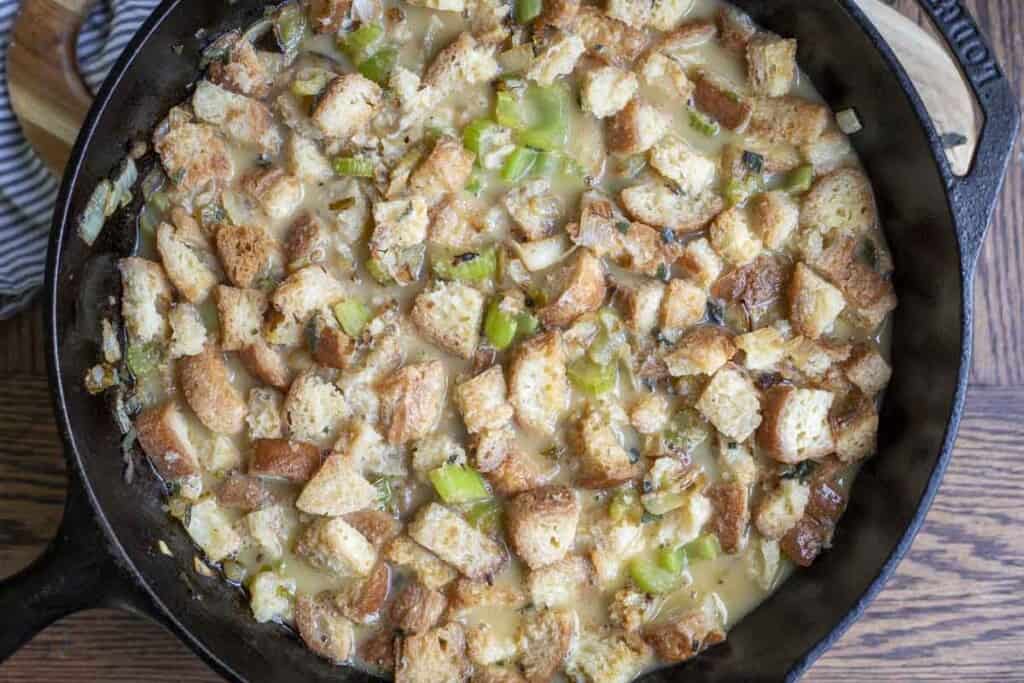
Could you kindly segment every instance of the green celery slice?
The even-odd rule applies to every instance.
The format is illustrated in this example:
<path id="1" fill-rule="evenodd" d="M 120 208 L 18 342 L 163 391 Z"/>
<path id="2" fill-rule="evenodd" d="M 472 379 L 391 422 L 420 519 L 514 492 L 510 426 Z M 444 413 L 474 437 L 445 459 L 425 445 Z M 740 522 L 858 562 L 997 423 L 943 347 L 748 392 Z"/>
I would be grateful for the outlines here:
<path id="1" fill-rule="evenodd" d="M 518 324 L 518 318 L 502 310 L 500 306 L 500 300 L 495 299 L 489 306 L 484 321 L 484 328 L 485 334 L 493 347 L 498 350 L 502 350 L 508 347 L 515 340 Z"/>
<path id="2" fill-rule="evenodd" d="M 471 468 L 459 465 L 445 464 L 440 467 L 431 471 L 428 476 L 439 496 L 446 503 L 463 503 L 487 499 L 492 497 L 479 473 Z"/>
<path id="3" fill-rule="evenodd" d="M 373 49 L 384 33 L 383 27 L 377 24 L 366 24 L 339 39 L 339 47 L 350 59 L 354 63 L 360 63 L 373 53 Z"/>
<path id="4" fill-rule="evenodd" d="M 567 371 L 569 379 L 578 389 L 591 396 L 598 396 L 615 388 L 617 377 L 617 369 L 616 364 L 600 365 L 595 363 L 586 357 L 581 357 L 568 366 Z"/>
<path id="5" fill-rule="evenodd" d="M 371 56 L 359 63 L 358 70 L 363 76 L 382 86 L 386 86 L 398 60 L 398 51 L 396 48 L 389 47 L 379 49 Z"/>
<path id="6" fill-rule="evenodd" d="M 539 16 L 543 8 L 543 4 L 542 0 L 516 0 L 514 9 L 515 21 L 520 24 L 526 24 Z"/>
<path id="7" fill-rule="evenodd" d="M 502 509 L 500 503 L 496 500 L 491 499 L 473 504 L 466 513 L 466 519 L 473 527 L 482 532 L 489 535 L 497 532 L 501 525 L 502 515 Z"/>
<path id="8" fill-rule="evenodd" d="M 497 260 L 496 250 L 493 246 L 477 253 L 453 254 L 447 251 L 433 260 L 432 267 L 434 274 L 441 279 L 476 282 L 482 281 L 495 276 Z"/>
<path id="9" fill-rule="evenodd" d="M 501 171 L 501 179 L 512 184 L 520 181 L 528 176 L 537 160 L 538 152 L 527 147 L 517 146 L 515 150 L 508 156 Z"/>
<path id="10" fill-rule="evenodd" d="M 694 109 L 690 109 L 689 114 L 689 122 L 691 127 L 700 134 L 709 137 L 714 137 L 718 135 L 720 131 L 720 125 L 713 119 L 705 114 Z"/>
<path id="11" fill-rule="evenodd" d="M 680 586 L 681 582 L 678 573 L 663 568 L 651 560 L 642 558 L 634 558 L 629 565 L 629 570 L 632 580 L 641 591 L 651 594 L 662 594 L 671 592 Z"/>
<path id="12" fill-rule="evenodd" d="M 713 560 L 719 555 L 719 546 L 717 538 L 711 534 L 704 534 L 684 545 L 682 549 L 688 560 Z"/>
<path id="13" fill-rule="evenodd" d="M 687 562 L 687 557 L 685 552 L 682 547 L 677 548 L 663 547 L 658 550 L 656 554 L 656 563 L 662 568 L 666 570 L 677 574 L 681 573 Z"/>
<path id="14" fill-rule="evenodd" d="M 358 337 L 372 318 L 372 312 L 363 302 L 353 299 L 349 299 L 338 302 L 333 308 L 334 314 L 343 331 L 351 337 Z"/>
<path id="15" fill-rule="evenodd" d="M 783 184 L 783 189 L 792 194 L 802 194 L 807 192 L 810 188 L 813 182 L 814 176 L 814 170 L 812 165 L 807 164 L 794 169 L 787 174 Z"/>

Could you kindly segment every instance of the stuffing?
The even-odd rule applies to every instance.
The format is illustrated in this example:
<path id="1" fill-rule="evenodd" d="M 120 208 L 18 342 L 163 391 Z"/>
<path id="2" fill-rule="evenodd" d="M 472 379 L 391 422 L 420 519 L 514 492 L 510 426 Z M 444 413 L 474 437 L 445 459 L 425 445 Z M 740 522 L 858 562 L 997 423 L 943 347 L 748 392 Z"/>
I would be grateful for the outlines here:
<path id="1" fill-rule="evenodd" d="M 618 291 L 623 299 L 625 310 L 625 323 L 629 330 L 639 337 L 645 337 L 651 335 L 659 324 L 659 317 L 666 288 L 663 283 L 655 281 L 648 281 L 629 288 L 618 287 Z"/>
<path id="2" fill-rule="evenodd" d="M 733 341 L 738 349 L 745 353 L 743 364 L 747 369 L 764 371 L 773 370 L 786 354 L 786 340 L 784 336 L 777 328 L 769 326 L 735 337 Z"/>
<path id="3" fill-rule="evenodd" d="M 263 230 L 257 227 L 235 226 L 226 224 L 218 226 L 216 234 L 216 244 L 219 257 L 228 278 L 233 285 L 240 288 L 254 288 L 267 279 L 271 279 L 282 269 L 280 249 L 275 241 Z"/>
<path id="4" fill-rule="evenodd" d="M 466 359 L 472 358 L 478 346 L 481 326 L 483 321 L 485 301 L 479 290 L 457 281 L 446 283 L 438 281 L 431 289 L 422 292 L 416 297 L 410 317 L 421 333 L 432 342 L 452 353 Z"/>
<path id="5" fill-rule="evenodd" d="M 334 600 L 336 606 L 343 616 L 355 623 L 366 625 L 378 621 L 381 611 L 388 596 L 391 573 L 387 563 L 381 562 L 377 564 L 366 578 L 348 583 L 335 593 Z"/>
<path id="6" fill-rule="evenodd" d="M 300 179 L 304 182 L 315 183 L 325 182 L 332 179 L 335 174 L 327 158 L 321 151 L 317 143 L 295 132 L 291 132 L 286 143 L 286 151 L 289 174 Z"/>
<path id="7" fill-rule="evenodd" d="M 594 584 L 594 569 L 586 558 L 576 555 L 569 555 L 558 561 L 528 572 L 526 581 L 531 601 L 535 606 L 543 608 L 553 608 L 570 607 L 574 605 L 580 592 Z"/>
<path id="8" fill-rule="evenodd" d="M 674 377 L 697 375 L 712 375 L 730 361 L 737 352 L 737 348 L 728 332 L 716 326 L 702 326 L 692 330 L 682 337 L 674 350 L 664 357 L 664 361 L 670 375 Z"/>
<path id="9" fill-rule="evenodd" d="M 510 496 L 542 486 L 553 478 L 557 470 L 553 467 L 540 456 L 535 456 L 525 451 L 517 444 L 513 442 L 507 447 L 505 456 L 495 468 L 487 474 L 487 478 L 493 489 L 498 495 Z"/>
<path id="10" fill-rule="evenodd" d="M 443 505 L 431 503 L 421 509 L 409 527 L 409 534 L 413 539 L 470 578 L 484 579 L 495 574 L 505 562 L 504 552 L 499 545 L 465 521 L 462 517 Z"/>
<path id="11" fill-rule="evenodd" d="M 549 86 L 560 77 L 572 73 L 578 61 L 585 51 L 586 47 L 583 40 L 575 34 L 562 32 L 546 45 L 542 51 L 534 59 L 526 74 L 527 78 L 535 81 L 542 86 Z"/>
<path id="12" fill-rule="evenodd" d="M 304 323 L 318 310 L 337 302 L 345 296 L 345 290 L 341 283 L 329 274 L 324 267 L 317 265 L 310 265 L 292 274 L 274 290 L 270 300 L 276 310 L 289 319 Z"/>
<path id="13" fill-rule="evenodd" d="M 752 313 L 758 313 L 766 307 L 773 305 L 781 299 L 790 280 L 792 269 L 788 260 L 763 253 L 749 263 L 731 270 L 719 278 L 711 288 L 711 295 L 726 302 L 739 304 Z"/>
<path id="14" fill-rule="evenodd" d="M 620 199 L 627 213 L 635 220 L 657 227 L 666 227 L 671 229 L 678 235 L 700 230 L 724 208 L 724 201 L 717 193 L 707 192 L 695 198 L 683 196 L 664 183 L 645 183 L 625 188 L 620 194 Z"/>
<path id="15" fill-rule="evenodd" d="M 744 132 L 751 121 L 755 106 L 749 98 L 741 95 L 739 89 L 736 85 L 717 75 L 703 70 L 696 79 L 694 98 L 697 107 L 719 122 L 724 127 L 739 133 Z"/>
<path id="16" fill-rule="evenodd" d="M 394 626 L 404 633 L 413 635 L 426 632 L 435 626 L 444 614 L 447 604 L 445 595 L 418 582 L 411 582 L 406 585 L 396 597 L 390 608 L 390 616 Z"/>
<path id="17" fill-rule="evenodd" d="M 643 550 L 644 538 L 642 525 L 626 516 L 617 521 L 607 519 L 600 522 L 591 529 L 593 544 L 589 557 L 594 567 L 597 583 L 602 589 L 606 589 L 617 583 L 622 570 L 629 557 Z"/>
<path id="18" fill-rule="evenodd" d="M 745 211 L 739 207 L 733 207 L 719 214 L 710 225 L 709 236 L 711 244 L 717 253 L 726 261 L 734 265 L 743 265 L 748 263 L 758 256 L 762 249 L 762 242 L 753 233 Z"/>
<path id="19" fill-rule="evenodd" d="M 681 279 L 672 279 L 667 283 L 662 301 L 659 318 L 660 335 L 674 343 L 681 337 L 685 330 L 701 321 L 705 316 L 707 305 L 707 296 L 704 290 L 687 280 Z"/>
<path id="20" fill-rule="evenodd" d="M 335 664 L 342 664 L 350 659 L 355 649 L 355 636 L 353 624 L 339 613 L 331 598 L 331 594 L 326 592 L 315 597 L 302 593 L 297 597 L 294 609 L 295 624 L 300 636 L 310 650 Z"/>
<path id="21" fill-rule="evenodd" d="M 459 683 L 467 680 L 470 674 L 468 662 L 466 658 L 466 645 L 464 627 L 457 623 L 450 623 L 423 633 L 398 639 L 398 646 L 395 662 L 395 683 Z"/>
<path id="22" fill-rule="evenodd" d="M 813 166 L 815 177 L 826 176 L 834 171 L 852 163 L 854 159 L 854 151 L 847 136 L 836 130 L 825 131 L 817 140 L 804 145 L 799 148 L 805 160 Z"/>
<path id="23" fill-rule="evenodd" d="M 458 576 L 456 569 L 443 561 L 428 550 L 404 535 L 400 535 L 387 543 L 384 549 L 384 555 L 387 560 L 399 566 L 411 569 L 419 581 L 428 588 L 436 590 L 441 588 L 455 580 Z"/>
<path id="24" fill-rule="evenodd" d="M 464 578 L 459 578 L 449 591 L 449 605 L 448 620 L 463 617 L 465 612 L 477 608 L 502 608 L 521 609 L 527 606 L 528 600 L 518 581 L 497 583 L 486 580 L 472 580 Z"/>
<path id="25" fill-rule="evenodd" d="M 242 545 L 242 538 L 235 529 L 230 518 L 213 497 L 206 497 L 190 507 L 186 529 L 190 537 L 203 551 L 211 562 L 219 562 L 237 553 Z"/>
<path id="26" fill-rule="evenodd" d="M 248 413 L 246 418 L 249 438 L 253 440 L 264 438 L 279 438 L 284 434 L 282 414 L 283 395 L 278 391 L 271 388 L 254 387 L 250 390 L 248 398 Z"/>
<path id="27" fill-rule="evenodd" d="M 274 503 L 275 497 L 259 478 L 232 471 L 216 489 L 216 496 L 219 503 L 222 507 L 249 512 L 261 509 Z"/>
<path id="28" fill-rule="evenodd" d="M 764 419 L 758 430 L 758 443 L 767 454 L 777 461 L 790 464 L 826 455 L 833 450 L 834 444 L 828 418 L 834 397 L 830 392 L 811 389 L 798 389 L 791 386 L 776 386 L 765 394 Z"/>
<path id="29" fill-rule="evenodd" d="M 796 331 L 811 339 L 817 339 L 831 330 L 837 318 L 847 305 L 843 296 L 839 290 L 802 263 L 797 263 L 788 290 L 789 318 Z"/>
<path id="30" fill-rule="evenodd" d="M 690 276 L 704 288 L 710 287 L 718 278 L 724 266 L 722 259 L 715 251 L 706 237 L 688 242 L 679 260 L 680 265 Z"/>
<path id="31" fill-rule="evenodd" d="M 185 416 L 176 402 L 172 400 L 145 410 L 135 419 L 134 423 L 139 443 L 143 450 L 162 478 L 173 481 L 196 475 L 200 473 L 198 450 L 191 440 L 189 425 Z"/>
<path id="32" fill-rule="evenodd" d="M 473 85 L 491 80 L 498 72 L 499 68 L 494 56 L 494 47 L 480 45 L 469 32 L 463 32 L 454 41 L 439 52 L 425 72 L 423 79 L 424 85 L 434 88 L 446 95 L 465 85 Z"/>
<path id="33" fill-rule="evenodd" d="M 340 576 L 368 576 L 376 563 L 377 551 L 368 540 L 341 518 L 318 518 L 311 523 L 296 541 L 295 552 L 316 567 Z"/>
<path id="34" fill-rule="evenodd" d="M 386 437 L 391 445 L 401 445 L 424 437 L 435 429 L 445 404 L 446 384 L 446 372 L 443 364 L 437 360 L 408 365 L 395 372 L 382 383 L 379 390 L 381 421 L 387 428 Z"/>
<path id="35" fill-rule="evenodd" d="M 723 434 L 737 441 L 745 441 L 761 424 L 761 410 L 758 392 L 749 378 L 733 366 L 725 366 L 716 373 L 701 395 L 696 405 L 697 410 Z"/>
<path id="36" fill-rule="evenodd" d="M 199 240 L 193 239 L 189 233 L 165 222 L 158 226 L 156 236 L 156 246 L 167 277 L 186 300 L 192 303 L 203 303 L 211 290 L 220 278 L 213 265 L 214 261 L 213 256 L 205 248 L 206 242 L 200 233 Z"/>
<path id="37" fill-rule="evenodd" d="M 477 666 L 485 666 L 514 659 L 518 651 L 517 643 L 511 636 L 503 635 L 486 623 L 479 623 L 469 628 L 467 632 L 467 649 L 470 660 Z"/>
<path id="38" fill-rule="evenodd" d="M 726 554 L 735 554 L 744 548 L 746 540 L 746 531 L 750 521 L 749 492 L 747 485 L 736 481 L 721 481 L 708 488 L 707 496 L 712 504 L 713 513 L 710 523 L 710 531 L 718 537 L 721 548 Z"/>
<path id="39" fill-rule="evenodd" d="M 674 135 L 667 135 L 651 148 L 649 158 L 651 166 L 666 179 L 675 183 L 684 194 L 696 197 L 708 190 L 716 178 L 717 166 L 715 162 L 694 149 L 682 139 Z"/>
<path id="40" fill-rule="evenodd" d="M 570 436 L 574 444 L 579 464 L 577 482 L 581 487 L 593 489 L 612 488 L 622 483 L 639 477 L 641 473 L 639 458 L 633 455 L 623 446 L 618 424 L 604 411 L 591 406 L 581 418 Z"/>
<path id="41" fill-rule="evenodd" d="M 241 185 L 248 196 L 252 198 L 271 220 L 278 221 L 289 217 L 298 207 L 302 201 L 304 192 L 302 183 L 297 177 L 289 175 L 280 168 L 271 168 L 253 170 L 241 179 Z"/>
<path id="42" fill-rule="evenodd" d="M 505 194 L 503 202 L 514 222 L 514 227 L 519 235 L 528 242 L 546 238 L 553 233 L 562 214 L 561 201 L 550 190 L 550 183 L 543 178 L 523 183 Z"/>
<path id="43" fill-rule="evenodd" d="M 320 34 L 336 34 L 341 28 L 352 4 L 352 0 L 310 0 L 308 14 L 314 32 Z"/>
<path id="44" fill-rule="evenodd" d="M 221 350 L 215 344 L 207 344 L 201 353 L 179 359 L 179 377 L 186 401 L 203 424 L 214 432 L 225 434 L 234 434 L 244 429 L 247 406 L 240 393 L 232 383 L 230 374 L 225 364 Z"/>
<path id="45" fill-rule="evenodd" d="M 421 244 L 426 240 L 429 226 L 428 204 L 425 199 L 419 196 L 384 202 L 380 201 L 374 204 L 373 209 L 374 228 L 370 238 L 370 252 L 388 275 L 402 284 L 409 284 L 417 278 L 419 272 L 404 272 L 408 269 L 403 258 L 406 251 Z"/>
<path id="46" fill-rule="evenodd" d="M 210 63 L 207 72 L 207 79 L 219 86 L 242 95 L 258 98 L 263 98 L 268 95 L 273 81 L 273 76 L 259 57 L 252 43 L 246 39 L 237 31 L 233 31 L 217 39 L 207 50 L 211 52 L 222 51 L 223 57 Z"/>
<path id="47" fill-rule="evenodd" d="M 755 229 L 759 234 L 766 248 L 776 250 L 781 249 L 798 227 L 800 219 L 800 208 L 787 192 L 773 191 L 757 195 L 749 204 Z"/>
<path id="48" fill-rule="evenodd" d="M 647 666 L 651 658 L 650 649 L 642 640 L 633 638 L 628 639 L 622 634 L 613 632 L 608 634 L 594 633 L 586 633 L 580 639 L 566 666 L 566 671 L 573 680 L 587 681 L 585 683 L 629 683 Z"/>
<path id="49" fill-rule="evenodd" d="M 583 314 L 595 311 L 603 304 L 606 295 L 605 272 L 600 260 L 586 250 L 581 250 L 572 263 L 565 267 L 559 278 L 564 284 L 559 294 L 537 313 L 541 320 L 546 326 L 567 326 Z"/>
<path id="50" fill-rule="evenodd" d="M 696 86 L 689 78 L 685 66 L 673 58 L 661 52 L 653 52 L 644 58 L 640 68 L 641 76 L 646 84 L 657 88 L 681 101 L 689 102 L 693 96 Z"/>
<path id="51" fill-rule="evenodd" d="M 218 127 L 229 138 L 244 145 L 256 147 L 265 153 L 276 154 L 282 142 L 280 134 L 275 126 L 273 113 L 263 104 L 257 100 L 228 91 L 206 80 L 201 80 L 196 85 L 192 100 L 192 108 L 198 120 Z"/>
<path id="52" fill-rule="evenodd" d="M 778 98 L 756 98 L 748 130 L 749 135 L 772 142 L 800 146 L 812 143 L 822 135 L 831 120 L 830 110 L 827 106 L 794 96 L 787 96 Z"/>
<path id="53" fill-rule="evenodd" d="M 597 7 L 589 6 L 581 6 L 576 13 L 569 29 L 582 39 L 590 55 L 608 64 L 621 67 L 628 67 L 642 52 L 647 42 L 647 38 L 644 32 L 606 14 Z"/>
<path id="54" fill-rule="evenodd" d="M 226 144 L 215 128 L 206 124 L 186 123 L 173 127 L 163 136 L 155 141 L 155 149 L 160 156 L 161 162 L 169 178 L 179 187 L 188 192 L 197 192 L 206 188 L 217 189 L 227 183 L 234 174 L 234 165 Z"/>
<path id="55" fill-rule="evenodd" d="M 614 66 L 602 66 L 589 71 L 584 75 L 581 87 L 581 102 L 583 111 L 588 112 L 599 119 L 610 117 L 622 110 L 633 98 L 639 86 L 636 76 L 630 71 Z"/>
<path id="56" fill-rule="evenodd" d="M 513 550 L 531 569 L 537 569 L 561 560 L 573 546 L 581 508 L 575 492 L 570 488 L 559 486 L 551 486 L 521 493 L 507 503 L 506 512 L 509 539 Z"/>
<path id="57" fill-rule="evenodd" d="M 352 409 L 339 388 L 332 383 L 320 377 L 314 368 L 299 375 L 292 383 L 283 406 L 285 418 L 291 438 L 315 444 L 324 444 L 334 440 L 342 421 L 351 415 Z"/>
<path id="58" fill-rule="evenodd" d="M 825 234 L 837 231 L 842 234 L 857 237 L 875 228 L 879 222 L 873 194 L 868 178 L 858 169 L 843 168 L 817 179 L 811 189 L 805 196 L 801 207 L 800 220 L 801 225 L 815 229 Z"/>
<path id="59" fill-rule="evenodd" d="M 319 99 L 311 117 L 312 122 L 327 138 L 335 138 L 346 141 L 359 132 L 368 124 L 381 103 L 383 90 L 376 83 L 358 74 L 346 74 L 333 79 Z"/>
<path id="60" fill-rule="evenodd" d="M 793 39 L 784 39 L 763 33 L 747 42 L 746 52 L 748 81 L 754 94 L 769 97 L 780 97 L 788 94 L 797 74 L 796 56 L 797 50 L 797 41 Z"/>
<path id="61" fill-rule="evenodd" d="M 874 403 L 868 398 L 862 395 L 857 397 L 838 411 L 834 410 L 830 416 L 830 423 L 835 446 L 835 455 L 845 463 L 856 462 L 872 455 L 876 451 L 879 419 Z"/>
<path id="62" fill-rule="evenodd" d="M 630 411 L 630 423 L 638 433 L 646 435 L 658 434 L 665 428 L 668 423 L 670 415 L 670 406 L 667 398 L 661 394 L 655 393 L 645 393 L 633 405 Z"/>
<path id="63" fill-rule="evenodd" d="M 812 267 L 824 276 L 841 291 L 858 322 L 862 324 L 870 330 L 874 330 L 897 305 L 893 284 L 868 265 L 858 259 L 859 242 L 851 237 L 842 236 L 838 238 L 819 255 L 809 262 Z"/>
<path id="64" fill-rule="evenodd" d="M 725 635 L 717 623 L 708 616 L 703 608 L 698 608 L 680 617 L 649 626 L 645 631 L 645 638 L 662 660 L 668 662 L 681 662 L 693 658 L 703 650 L 725 640 Z"/>
<path id="65" fill-rule="evenodd" d="M 615 593 L 608 607 L 609 622 L 615 627 L 631 633 L 636 633 L 657 614 L 659 603 L 653 596 L 624 587 Z"/>
<path id="66" fill-rule="evenodd" d="M 278 438 L 267 438 L 255 440 L 249 462 L 249 474 L 259 477 L 281 479 L 296 483 L 304 483 L 310 480 L 320 467 L 322 461 L 320 449 L 310 443 L 294 442 Z"/>
<path id="67" fill-rule="evenodd" d="M 199 354 L 208 342 L 207 332 L 199 313 L 194 305 L 186 303 L 180 303 L 173 306 L 170 310 L 167 318 L 171 331 L 171 339 L 167 354 L 173 359 Z"/>
<path id="68" fill-rule="evenodd" d="M 284 389 L 291 385 L 292 373 L 280 353 L 259 338 L 247 346 L 242 348 L 239 355 L 244 367 L 259 380 L 273 387 Z"/>
<path id="69" fill-rule="evenodd" d="M 567 378 L 562 334 L 557 330 L 533 338 L 520 344 L 512 361 L 509 379 L 509 395 L 516 414 L 517 421 L 523 426 L 546 434 L 553 434 L 560 417 L 568 407 L 570 389 Z"/>
<path id="70" fill-rule="evenodd" d="M 373 509 L 364 509 L 344 515 L 344 520 L 348 523 L 367 539 L 376 548 L 381 549 L 401 532 L 402 525 L 396 518 L 384 511 Z"/>
<path id="71" fill-rule="evenodd" d="M 247 532 L 249 540 L 259 552 L 261 557 L 273 561 L 281 558 L 285 554 L 287 540 L 293 525 L 293 521 L 289 509 L 282 505 L 270 505 L 249 513 L 241 519 L 243 529 Z"/>
<path id="72" fill-rule="evenodd" d="M 259 623 L 264 623 L 272 621 L 282 623 L 290 623 L 293 619 L 294 606 L 293 602 L 296 589 L 295 581 L 274 571 L 261 571 L 250 579 L 247 585 L 250 596 L 250 606 L 255 620 Z"/>
<path id="73" fill-rule="evenodd" d="M 437 142 L 429 155 L 410 176 L 408 185 L 412 194 L 423 196 L 433 204 L 445 194 L 457 192 L 464 187 L 472 172 L 475 155 L 464 147 L 458 140 L 449 136 L 443 136 Z"/>
<path id="74" fill-rule="evenodd" d="M 579 628 L 579 619 L 572 609 L 559 609 L 557 610 L 534 610 L 527 613 L 520 624 L 518 635 L 518 644 L 521 655 L 519 663 L 520 668 L 528 681 L 539 683 L 553 680 L 572 650 Z"/>
<path id="75" fill-rule="evenodd" d="M 161 265 L 155 262 L 139 257 L 126 257 L 118 261 L 122 287 L 121 310 L 130 343 L 141 344 L 156 341 L 161 341 L 167 336 L 168 328 L 166 316 L 173 296 L 171 286 Z"/>
<path id="76" fill-rule="evenodd" d="M 766 538 L 776 540 L 781 539 L 803 516 L 810 497 L 810 486 L 796 478 L 779 480 L 778 486 L 762 497 L 755 512 L 754 521 L 757 530 Z"/>
<path id="77" fill-rule="evenodd" d="M 358 472 L 348 458 L 339 454 L 332 454 L 323 463 L 304 487 L 295 504 L 298 509 L 309 514 L 336 517 L 368 508 L 374 506 L 378 499 L 378 490 Z"/>
<path id="78" fill-rule="evenodd" d="M 495 365 L 474 377 L 456 386 L 455 399 L 468 431 L 474 433 L 499 429 L 511 421 L 513 414 L 513 407 L 508 403 L 506 383 L 501 364 Z"/>
<path id="79" fill-rule="evenodd" d="M 668 116 L 654 106 L 643 101 L 638 97 L 634 97 L 629 103 L 609 120 L 607 128 L 607 144 L 610 152 L 625 156 L 644 153 L 659 141 L 668 131 L 670 124 Z"/>
<path id="80" fill-rule="evenodd" d="M 221 347 L 227 351 L 237 351 L 260 339 L 264 313 L 267 307 L 267 295 L 261 291 L 253 289 L 241 289 L 220 285 L 216 289 L 216 299 L 221 335 Z"/>
<path id="81" fill-rule="evenodd" d="M 856 347 L 847 361 L 843 363 L 843 369 L 847 378 L 867 396 L 873 397 L 884 389 L 892 376 L 892 368 L 875 348 L 865 344 Z"/>

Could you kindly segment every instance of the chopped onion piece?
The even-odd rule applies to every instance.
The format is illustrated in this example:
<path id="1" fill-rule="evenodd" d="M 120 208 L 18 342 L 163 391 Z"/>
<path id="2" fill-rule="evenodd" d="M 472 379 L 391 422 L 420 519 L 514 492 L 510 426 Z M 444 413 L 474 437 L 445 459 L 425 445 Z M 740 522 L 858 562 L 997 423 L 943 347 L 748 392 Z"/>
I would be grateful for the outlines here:
<path id="1" fill-rule="evenodd" d="M 532 272 L 542 271 L 561 261 L 569 252 L 569 243 L 564 235 L 557 235 L 546 239 L 523 243 L 513 243 L 519 257 L 527 269 Z"/>
<path id="2" fill-rule="evenodd" d="M 853 108 L 849 108 L 836 113 L 836 120 L 841 131 L 847 135 L 852 135 L 861 131 L 863 127 L 856 112 Z"/>

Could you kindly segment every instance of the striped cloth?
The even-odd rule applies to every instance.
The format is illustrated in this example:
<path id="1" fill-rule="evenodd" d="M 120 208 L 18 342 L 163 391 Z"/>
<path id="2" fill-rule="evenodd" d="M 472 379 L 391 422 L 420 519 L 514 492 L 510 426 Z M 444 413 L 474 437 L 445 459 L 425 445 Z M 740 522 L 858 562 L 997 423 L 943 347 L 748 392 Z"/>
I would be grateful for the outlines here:
<path id="1" fill-rule="evenodd" d="M 59 183 L 36 156 L 23 136 L 11 108 L 7 89 L 6 52 L 12 25 L 20 3 L 16 0 L 0 0 L 0 319 L 9 317 L 28 304 L 42 284 L 51 216 Z M 138 27 L 159 0 L 103 0 L 97 2 L 84 23 L 77 45 L 79 68 L 88 87 L 95 93 L 102 83 L 108 71 Z"/>

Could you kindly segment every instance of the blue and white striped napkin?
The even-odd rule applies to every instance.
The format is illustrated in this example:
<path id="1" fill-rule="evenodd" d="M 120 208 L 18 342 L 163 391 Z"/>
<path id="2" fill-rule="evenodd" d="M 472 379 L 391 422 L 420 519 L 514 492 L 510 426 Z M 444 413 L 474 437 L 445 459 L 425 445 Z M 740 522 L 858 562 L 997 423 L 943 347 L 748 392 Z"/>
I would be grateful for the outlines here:
<path id="1" fill-rule="evenodd" d="M 0 319 L 9 317 L 28 304 L 42 284 L 51 217 L 59 182 L 35 155 L 23 135 L 11 109 L 7 87 L 6 54 L 11 28 L 20 4 L 19 0 L 0 0 Z M 102 83 L 108 71 L 138 27 L 157 4 L 159 0 L 100 0 L 92 9 L 83 26 L 77 45 L 79 68 L 88 87 L 95 93 Z"/>

